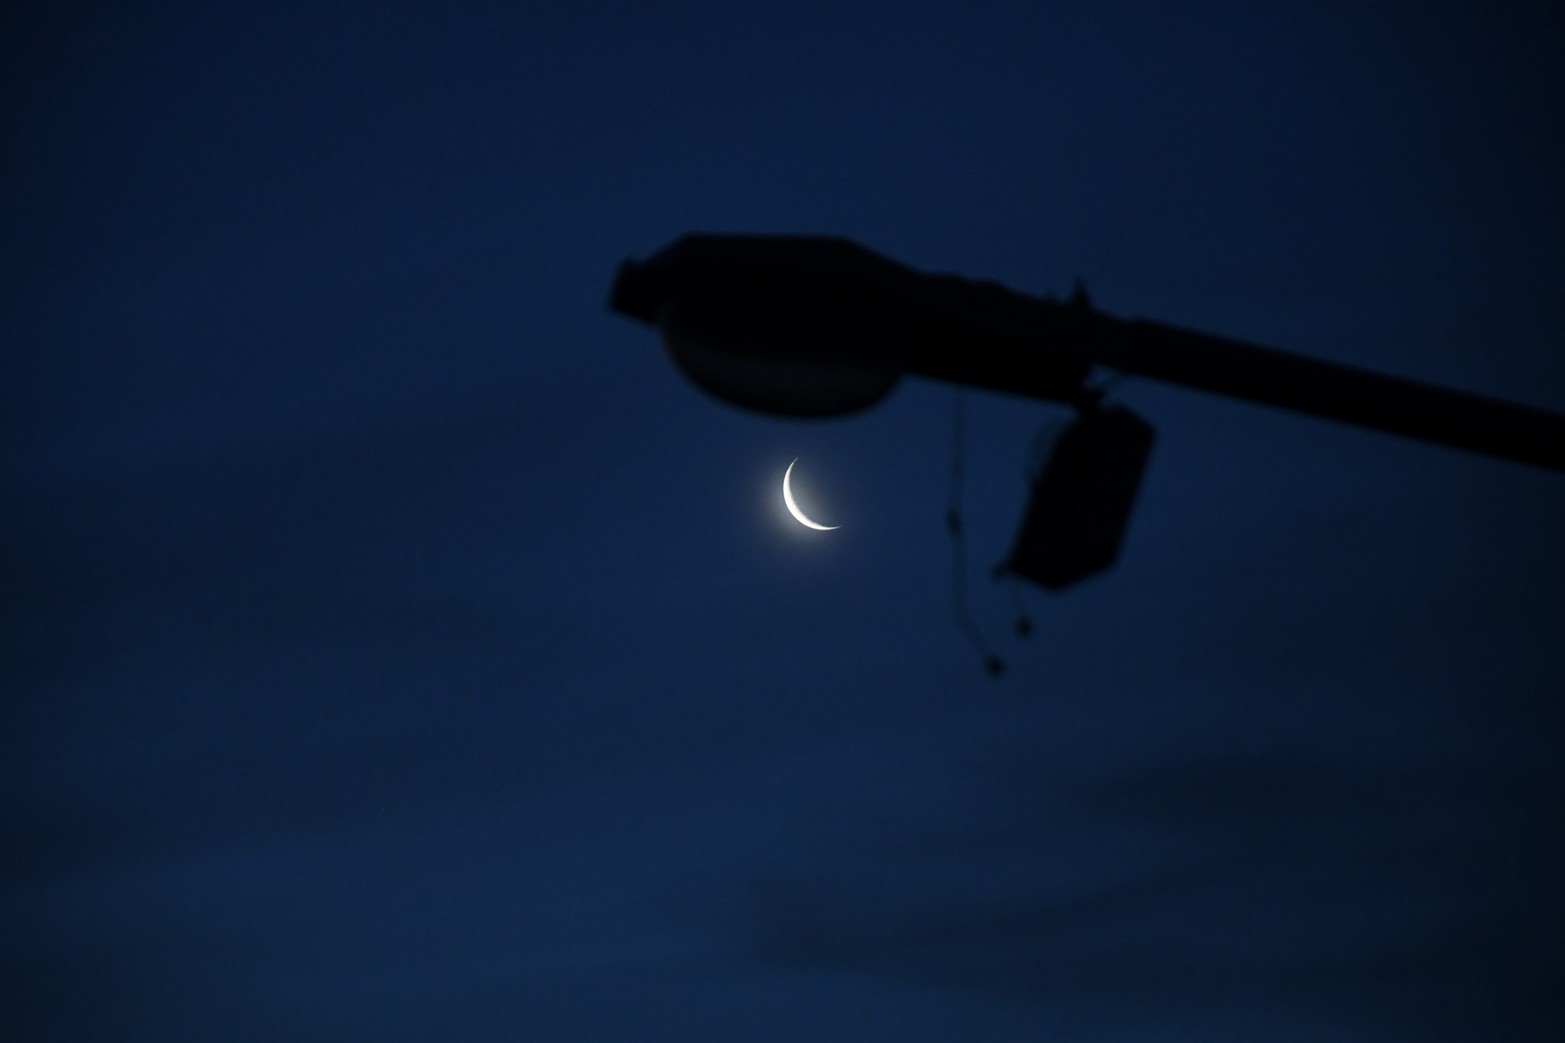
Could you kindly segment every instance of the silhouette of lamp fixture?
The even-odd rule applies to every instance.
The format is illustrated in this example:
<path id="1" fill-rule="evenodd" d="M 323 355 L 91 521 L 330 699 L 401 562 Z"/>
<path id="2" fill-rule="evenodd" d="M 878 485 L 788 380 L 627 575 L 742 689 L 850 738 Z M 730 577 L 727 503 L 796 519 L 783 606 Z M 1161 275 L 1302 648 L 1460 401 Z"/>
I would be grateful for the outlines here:
<path id="1" fill-rule="evenodd" d="M 720 399 L 755 411 L 792 417 L 833 417 L 864 410 L 885 398 L 904 374 L 1067 404 L 1077 413 L 1036 478 L 1024 521 L 1002 570 L 1056 590 L 1106 568 L 1115 558 L 1153 441 L 1153 428 L 1124 407 L 1104 405 L 1102 390 L 1088 382 L 1096 369 L 1146 377 L 1560 471 L 1565 469 L 1565 415 L 1293 354 L 1143 319 L 1122 319 L 1096 309 L 1081 288 L 1064 301 L 1021 294 L 993 282 L 916 271 L 841 237 L 687 234 L 644 261 L 626 260 L 619 268 L 608 302 L 612 311 L 657 327 L 674 364 L 696 385 Z"/>

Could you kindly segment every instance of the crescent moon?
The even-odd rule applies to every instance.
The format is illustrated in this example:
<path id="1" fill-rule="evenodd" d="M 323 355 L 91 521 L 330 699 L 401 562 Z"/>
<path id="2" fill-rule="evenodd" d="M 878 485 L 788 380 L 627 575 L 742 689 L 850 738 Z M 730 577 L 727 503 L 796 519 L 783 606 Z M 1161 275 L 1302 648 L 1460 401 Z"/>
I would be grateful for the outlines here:
<path id="1" fill-rule="evenodd" d="M 841 526 L 827 526 L 819 524 L 811 519 L 800 509 L 795 500 L 791 488 L 791 472 L 797 461 L 797 457 L 786 470 L 783 482 L 783 499 L 788 510 L 796 520 L 806 527 L 820 531 L 830 531 Z"/>

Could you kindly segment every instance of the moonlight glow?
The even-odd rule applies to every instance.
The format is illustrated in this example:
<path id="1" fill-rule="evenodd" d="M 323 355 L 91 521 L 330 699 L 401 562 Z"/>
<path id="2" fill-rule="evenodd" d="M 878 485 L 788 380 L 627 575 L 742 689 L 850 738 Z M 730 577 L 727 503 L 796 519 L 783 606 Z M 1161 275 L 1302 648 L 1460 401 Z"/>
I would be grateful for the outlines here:
<path id="1" fill-rule="evenodd" d="M 794 466 L 797 462 L 797 457 L 789 466 L 785 473 L 783 483 L 783 499 L 788 510 L 796 520 L 806 527 L 820 531 L 830 531 L 841 526 L 828 526 L 819 524 L 809 518 L 798 506 L 793 496 L 791 488 L 791 473 Z"/>

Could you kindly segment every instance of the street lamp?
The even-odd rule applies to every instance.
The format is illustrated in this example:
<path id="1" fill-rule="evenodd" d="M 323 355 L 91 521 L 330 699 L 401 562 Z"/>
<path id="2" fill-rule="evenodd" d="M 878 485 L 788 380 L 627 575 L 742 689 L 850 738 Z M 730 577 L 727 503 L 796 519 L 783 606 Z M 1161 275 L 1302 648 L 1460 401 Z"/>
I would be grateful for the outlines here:
<path id="1" fill-rule="evenodd" d="M 888 394 L 903 373 L 1069 404 L 1079 415 L 1038 480 L 1029 512 L 1005 568 L 1049 587 L 1063 587 L 1111 563 L 1151 444 L 1151 427 L 1122 408 L 1105 408 L 1087 379 L 1097 366 L 1565 472 L 1565 416 L 1146 320 L 1118 318 L 1096 309 L 1080 289 L 1066 301 L 1027 296 L 995 283 L 917 272 L 841 237 L 688 235 L 645 260 L 622 263 L 609 300 L 612 310 L 657 327 L 675 364 L 697 385 L 723 400 L 767 413 L 806 417 L 843 415 L 870 407 Z"/>

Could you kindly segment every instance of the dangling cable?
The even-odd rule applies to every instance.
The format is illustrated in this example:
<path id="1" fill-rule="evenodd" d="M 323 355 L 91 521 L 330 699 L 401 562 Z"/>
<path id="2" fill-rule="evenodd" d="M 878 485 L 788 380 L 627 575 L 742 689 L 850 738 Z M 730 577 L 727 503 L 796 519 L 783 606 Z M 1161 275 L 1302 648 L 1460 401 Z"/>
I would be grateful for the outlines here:
<path id="1" fill-rule="evenodd" d="M 966 606 L 966 568 L 965 537 L 962 520 L 962 492 L 964 477 L 965 435 L 965 422 L 962 393 L 958 391 L 953 396 L 953 436 L 950 492 L 946 520 L 953 544 L 953 608 L 959 624 L 971 643 L 983 658 L 985 668 L 992 676 L 999 676 L 1005 668 L 1004 662 L 988 647 Z"/>

